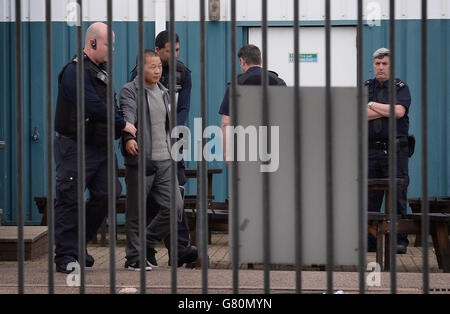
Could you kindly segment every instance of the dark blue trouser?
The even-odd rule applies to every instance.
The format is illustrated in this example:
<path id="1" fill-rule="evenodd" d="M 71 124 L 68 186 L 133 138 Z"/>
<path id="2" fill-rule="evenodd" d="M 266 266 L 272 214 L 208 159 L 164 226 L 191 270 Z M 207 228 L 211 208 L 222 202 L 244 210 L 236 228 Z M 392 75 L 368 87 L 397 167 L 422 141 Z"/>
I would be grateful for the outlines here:
<path id="1" fill-rule="evenodd" d="M 76 141 L 66 137 L 56 136 L 54 142 L 54 153 L 56 168 L 56 193 L 55 216 L 55 263 L 59 264 L 71 262 L 78 259 L 78 231 L 77 170 L 77 145 Z M 106 147 L 98 147 L 90 145 L 86 145 L 85 154 L 85 178 L 86 186 L 89 191 L 89 198 L 86 203 L 86 241 L 90 240 L 96 235 L 99 228 L 107 214 L 108 196 L 107 152 Z M 116 195 L 119 196 L 121 191 L 120 181 L 116 180 Z"/>
<path id="2" fill-rule="evenodd" d="M 407 213 L 407 188 L 409 183 L 408 166 L 408 147 L 401 147 L 397 155 L 397 177 L 405 180 L 405 185 L 397 187 L 397 213 L 403 217 L 405 217 Z M 389 158 L 388 154 L 381 150 L 369 149 L 369 169 L 368 178 L 389 178 Z M 380 212 L 384 196 L 384 191 L 373 190 L 368 192 L 368 210 L 374 212 Z M 408 246 L 409 242 L 406 234 L 397 234 L 397 243 Z M 376 238 L 369 234 L 368 243 L 368 248 L 376 248 Z"/>

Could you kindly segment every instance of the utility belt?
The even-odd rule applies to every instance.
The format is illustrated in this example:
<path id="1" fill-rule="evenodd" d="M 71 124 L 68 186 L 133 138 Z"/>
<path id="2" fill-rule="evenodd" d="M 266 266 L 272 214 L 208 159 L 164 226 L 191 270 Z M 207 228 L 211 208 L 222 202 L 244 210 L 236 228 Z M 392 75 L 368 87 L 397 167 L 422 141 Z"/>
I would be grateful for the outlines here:
<path id="1" fill-rule="evenodd" d="M 415 146 L 415 139 L 414 135 L 410 134 L 411 135 L 400 137 L 398 137 L 395 141 L 395 143 L 398 149 L 402 148 L 403 147 L 408 147 L 408 157 L 410 157 L 414 154 Z M 380 141 L 372 141 L 370 142 L 369 143 L 369 149 L 379 150 L 387 152 L 389 148 L 389 144 L 388 142 Z"/>
<path id="2" fill-rule="evenodd" d="M 107 124 L 97 121 L 93 121 L 89 119 L 86 119 L 85 124 L 85 144 L 100 146 L 107 146 Z M 55 136 L 62 138 L 68 138 L 73 140 L 77 140 L 77 134 L 70 135 L 66 134 L 59 133 L 61 132 L 56 132 Z M 117 139 L 117 136 L 114 137 Z"/>
<path id="3" fill-rule="evenodd" d="M 61 138 L 65 138 L 69 139 L 76 140 L 76 137 L 68 136 L 62 134 L 58 132 L 55 132 L 55 136 Z"/>

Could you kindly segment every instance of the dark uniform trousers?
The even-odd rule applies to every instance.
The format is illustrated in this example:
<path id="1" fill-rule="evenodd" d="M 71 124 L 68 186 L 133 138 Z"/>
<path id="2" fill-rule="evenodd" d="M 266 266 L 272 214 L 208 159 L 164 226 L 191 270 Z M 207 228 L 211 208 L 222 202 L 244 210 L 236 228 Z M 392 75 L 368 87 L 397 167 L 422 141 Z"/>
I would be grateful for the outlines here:
<path id="1" fill-rule="evenodd" d="M 61 136 L 56 136 L 54 142 L 54 152 L 56 168 L 56 193 L 55 216 L 55 263 L 59 264 L 71 262 L 78 258 L 78 209 L 77 190 L 78 186 L 77 173 L 77 141 L 70 138 Z M 86 203 L 86 241 L 91 240 L 95 236 L 100 226 L 107 214 L 108 198 L 108 194 L 107 151 L 106 147 L 100 147 L 92 145 L 85 145 L 85 178 L 86 186 L 89 191 L 89 197 Z M 121 186 L 118 180 L 116 182 L 116 196 L 118 197 L 121 192 Z"/>
<path id="2" fill-rule="evenodd" d="M 408 147 L 404 146 L 399 148 L 397 155 L 397 178 L 401 178 L 405 180 L 404 185 L 397 186 L 397 212 L 401 217 L 405 217 L 407 213 L 407 188 L 409 183 L 408 166 Z M 389 178 L 389 155 L 382 150 L 373 149 L 369 149 L 369 169 L 368 178 Z M 374 190 L 369 190 L 368 195 L 368 210 L 372 212 L 380 212 L 384 196 L 384 191 Z M 398 234 L 396 243 L 408 246 L 409 242 L 406 234 Z M 376 248 L 376 238 L 369 234 L 368 243 L 369 248 Z"/>

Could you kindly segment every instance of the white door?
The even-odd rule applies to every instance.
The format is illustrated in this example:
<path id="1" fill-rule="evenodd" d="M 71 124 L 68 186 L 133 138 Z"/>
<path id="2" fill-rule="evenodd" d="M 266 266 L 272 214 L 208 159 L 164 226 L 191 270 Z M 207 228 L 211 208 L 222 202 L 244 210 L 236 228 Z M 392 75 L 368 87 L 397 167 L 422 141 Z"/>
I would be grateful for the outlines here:
<path id="1" fill-rule="evenodd" d="M 356 27 L 333 27 L 331 33 L 331 82 L 332 86 L 356 86 L 357 80 L 357 68 Z M 325 86 L 325 27 L 300 27 L 300 82 L 301 86 Z M 294 58 L 293 27 L 270 27 L 268 30 L 268 69 L 277 72 L 282 79 L 284 79 L 288 86 L 294 86 Z M 262 49 L 262 28 L 249 28 L 248 44 L 253 44 Z"/>

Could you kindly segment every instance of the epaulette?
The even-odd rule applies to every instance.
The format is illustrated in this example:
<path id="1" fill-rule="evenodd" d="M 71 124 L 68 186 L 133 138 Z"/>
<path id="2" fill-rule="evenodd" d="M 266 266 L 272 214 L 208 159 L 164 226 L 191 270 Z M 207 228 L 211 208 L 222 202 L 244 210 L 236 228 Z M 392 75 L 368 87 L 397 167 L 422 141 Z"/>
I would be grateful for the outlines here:
<path id="1" fill-rule="evenodd" d="M 77 63 L 78 61 L 78 56 L 76 55 L 75 54 L 72 58 L 71 62 Z M 87 57 L 84 53 L 83 55 L 85 60 Z"/>
<path id="2" fill-rule="evenodd" d="M 367 79 L 369 80 L 365 81 L 364 85 L 367 86 L 369 86 L 372 82 L 374 80 L 371 79 Z"/>
<path id="3" fill-rule="evenodd" d="M 398 79 L 395 80 L 395 85 L 400 88 L 404 87 L 406 85 L 402 80 Z"/>

